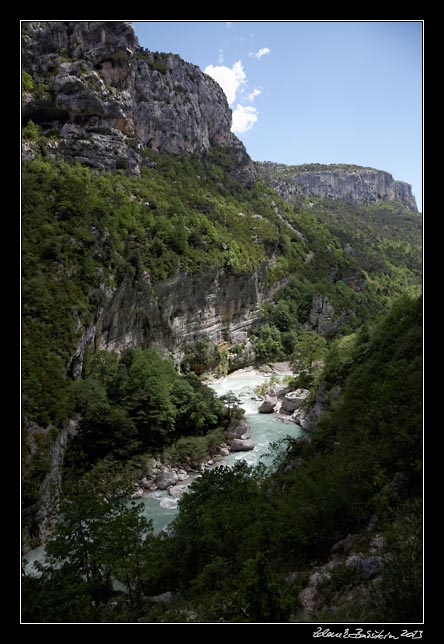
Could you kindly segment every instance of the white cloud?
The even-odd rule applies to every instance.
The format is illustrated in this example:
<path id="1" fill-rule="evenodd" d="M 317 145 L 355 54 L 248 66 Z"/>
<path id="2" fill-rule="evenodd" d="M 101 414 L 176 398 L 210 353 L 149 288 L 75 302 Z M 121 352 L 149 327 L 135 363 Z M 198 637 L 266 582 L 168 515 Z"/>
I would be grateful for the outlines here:
<path id="1" fill-rule="evenodd" d="M 222 65 L 224 62 L 223 50 L 221 49 L 220 48 L 218 54 L 217 63 L 220 65 Z"/>
<path id="2" fill-rule="evenodd" d="M 232 24 L 232 22 L 226 22 L 225 25 L 226 23 L 226 28 L 229 29 L 231 28 Z"/>
<path id="3" fill-rule="evenodd" d="M 258 89 L 259 88 L 254 88 L 251 92 L 247 94 L 246 98 L 249 102 L 253 102 L 256 97 L 262 94 L 262 90 Z"/>
<path id="4" fill-rule="evenodd" d="M 251 129 L 258 120 L 258 116 L 257 109 L 252 106 L 245 106 L 238 104 L 232 113 L 232 126 L 231 128 L 232 132 L 239 134 L 243 133 Z"/>
<path id="5" fill-rule="evenodd" d="M 233 64 L 231 68 L 224 66 L 216 66 L 210 65 L 205 68 L 204 72 L 213 78 L 222 88 L 230 105 L 236 100 L 236 95 L 241 85 L 246 82 L 246 75 L 240 60 Z"/>
<path id="6" fill-rule="evenodd" d="M 260 49 L 254 54 L 254 55 L 259 61 L 262 56 L 270 54 L 271 50 L 269 48 L 265 47 Z"/>

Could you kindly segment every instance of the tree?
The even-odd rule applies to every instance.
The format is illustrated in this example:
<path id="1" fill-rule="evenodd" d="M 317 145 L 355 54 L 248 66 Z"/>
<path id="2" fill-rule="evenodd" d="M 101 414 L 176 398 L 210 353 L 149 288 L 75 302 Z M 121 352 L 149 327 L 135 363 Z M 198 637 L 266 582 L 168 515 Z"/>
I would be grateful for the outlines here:
<path id="1" fill-rule="evenodd" d="M 175 557 L 175 565 L 182 584 L 199 574 L 214 558 L 218 556 L 238 564 L 254 554 L 263 536 L 259 520 L 263 515 L 263 507 L 265 498 L 258 483 L 263 473 L 260 469 L 253 470 L 243 461 L 239 461 L 233 468 L 221 467 L 205 472 L 201 479 L 193 482 L 190 494 L 184 495 L 181 501 L 181 510 L 171 526 L 172 551 L 170 556 Z"/>
<path id="2" fill-rule="evenodd" d="M 231 390 L 222 396 L 221 396 L 219 400 L 224 403 L 228 412 L 228 422 L 230 423 L 239 408 L 240 400 Z"/>
<path id="3" fill-rule="evenodd" d="M 311 331 L 301 331 L 298 335 L 298 339 L 291 358 L 291 366 L 296 373 L 303 374 L 313 378 L 320 369 L 315 363 L 324 359 L 326 352 L 326 339 Z"/>
<path id="4" fill-rule="evenodd" d="M 281 334 L 278 328 L 272 324 L 266 324 L 259 330 L 254 338 L 254 350 L 258 361 L 272 361 L 279 360 L 282 356 L 283 350 Z"/>
<path id="5" fill-rule="evenodd" d="M 46 546 L 46 563 L 40 566 L 41 574 L 40 591 L 44 596 L 39 598 L 43 615 L 51 621 L 51 615 L 58 615 L 61 611 L 65 615 L 83 613 L 87 619 L 91 616 L 91 609 L 97 619 L 100 614 L 100 608 L 107 603 L 113 593 L 112 582 L 117 579 L 126 585 L 129 606 L 136 607 L 141 597 L 140 576 L 145 540 L 152 529 L 151 523 L 142 516 L 143 508 L 127 502 L 130 487 L 121 470 L 112 461 L 102 461 L 99 466 L 80 479 L 63 504 L 55 529 Z M 25 579 L 25 588 L 30 589 L 34 583 Z"/>
<path id="6" fill-rule="evenodd" d="M 138 430 L 140 439 L 145 447 L 158 446 L 168 441 L 168 435 L 173 434 L 176 415 L 177 411 L 171 398 L 172 388 L 177 375 L 172 364 L 165 361 L 153 351 L 148 349 L 143 351 L 135 351 L 133 361 L 130 368 L 126 395 L 128 411 Z"/>

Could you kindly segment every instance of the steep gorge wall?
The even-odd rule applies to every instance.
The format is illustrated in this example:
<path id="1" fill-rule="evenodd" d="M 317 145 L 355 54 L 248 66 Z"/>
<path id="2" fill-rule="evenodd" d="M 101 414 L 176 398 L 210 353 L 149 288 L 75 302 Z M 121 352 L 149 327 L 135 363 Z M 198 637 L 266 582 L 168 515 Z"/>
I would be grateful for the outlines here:
<path id="1" fill-rule="evenodd" d="M 204 275 L 189 275 L 182 273 L 167 281 L 152 285 L 141 278 L 134 284 L 123 283 L 114 293 L 104 308 L 96 327 L 94 342 L 95 350 L 104 349 L 120 352 L 126 348 L 155 345 L 180 363 L 187 348 L 204 339 L 210 346 L 226 342 L 230 345 L 246 342 L 248 332 L 260 316 L 260 304 L 270 298 L 282 284 L 267 285 L 267 266 L 265 262 L 257 271 L 233 274 L 224 272 L 216 268 L 208 270 Z"/>
<path id="2" fill-rule="evenodd" d="M 139 46 L 132 24 L 125 22 L 23 22 L 22 27 L 22 68 L 30 76 L 33 87 L 22 92 L 22 117 L 25 123 L 30 120 L 39 125 L 42 132 L 53 137 L 48 153 L 69 160 L 108 170 L 121 169 L 138 176 L 142 165 L 147 162 L 144 153 L 146 148 L 174 153 L 203 153 L 215 144 L 230 149 L 237 163 L 235 175 L 245 185 L 249 185 L 256 179 L 256 170 L 243 145 L 230 130 L 232 116 L 224 93 L 220 86 L 196 66 L 182 60 L 178 55 L 150 53 Z M 32 145 L 25 147 L 26 158 L 32 158 Z"/>

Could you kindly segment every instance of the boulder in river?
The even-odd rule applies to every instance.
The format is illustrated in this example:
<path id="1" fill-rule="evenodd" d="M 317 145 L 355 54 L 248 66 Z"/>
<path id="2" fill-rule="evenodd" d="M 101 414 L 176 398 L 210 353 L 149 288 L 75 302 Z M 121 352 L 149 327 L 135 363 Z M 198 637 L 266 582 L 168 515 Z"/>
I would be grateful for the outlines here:
<path id="1" fill-rule="evenodd" d="M 284 396 L 281 403 L 280 412 L 291 413 L 300 408 L 307 400 L 311 393 L 306 389 L 297 389 L 297 390 L 289 392 Z"/>
<path id="2" fill-rule="evenodd" d="M 230 448 L 232 452 L 247 451 L 254 449 L 254 443 L 252 440 L 235 438 L 230 443 Z"/>
<path id="3" fill-rule="evenodd" d="M 168 468 L 163 468 L 157 476 L 155 482 L 159 490 L 164 490 L 173 485 L 174 485 L 179 481 L 177 473 L 167 469 Z"/>
<path id="4" fill-rule="evenodd" d="M 250 437 L 251 431 L 249 426 L 244 419 L 234 419 L 230 425 L 228 429 L 228 433 L 235 438 L 246 439 Z"/>
<path id="5" fill-rule="evenodd" d="M 272 413 L 277 403 L 277 398 L 267 396 L 259 407 L 258 410 L 259 413 Z"/>
<path id="6" fill-rule="evenodd" d="M 144 490 L 142 488 L 138 488 L 131 496 L 131 499 L 139 499 L 143 497 Z"/>
<path id="7" fill-rule="evenodd" d="M 168 489 L 168 492 L 171 497 L 175 499 L 180 499 L 183 495 L 185 492 L 186 487 L 185 486 L 177 485 L 178 486 L 173 486 Z"/>

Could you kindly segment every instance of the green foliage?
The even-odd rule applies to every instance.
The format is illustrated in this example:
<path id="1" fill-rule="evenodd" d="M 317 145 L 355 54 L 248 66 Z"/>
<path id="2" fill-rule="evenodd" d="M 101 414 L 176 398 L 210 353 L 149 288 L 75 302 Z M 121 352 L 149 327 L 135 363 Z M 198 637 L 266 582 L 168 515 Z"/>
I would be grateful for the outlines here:
<path id="1" fill-rule="evenodd" d="M 191 464 L 198 465 L 206 459 L 213 455 L 217 447 L 224 442 L 224 434 L 221 428 L 209 432 L 203 436 L 198 436 L 182 437 L 171 447 L 164 450 L 163 455 L 163 461 L 176 466 L 187 464 Z"/>
<path id="2" fill-rule="evenodd" d="M 153 349 L 125 351 L 119 358 L 114 354 L 104 351 L 97 352 L 94 356 L 86 361 L 85 377 L 71 383 L 71 394 L 75 411 L 79 414 L 79 433 L 69 446 L 66 461 L 74 477 L 102 459 L 110 457 L 119 462 L 131 464 L 137 454 L 163 450 L 163 459 L 171 462 L 184 464 L 189 456 L 195 463 L 199 463 L 206 457 L 223 441 L 223 435 L 217 426 L 229 423 L 230 413 L 208 388 L 192 372 L 183 376 L 176 371 L 171 363 L 162 359 Z M 173 443 L 173 447 L 163 449 Z"/>
<path id="3" fill-rule="evenodd" d="M 136 57 L 143 59 L 149 66 L 153 70 L 157 71 L 163 75 L 167 74 L 171 70 L 166 63 L 167 61 L 167 54 L 156 52 L 151 52 L 146 49 L 141 51 L 136 54 Z"/>
<path id="4" fill-rule="evenodd" d="M 322 369 L 323 361 L 326 354 L 326 340 L 312 331 L 300 331 L 291 357 L 291 362 L 293 370 L 299 374 L 304 374 L 312 378 L 319 376 Z"/>
<path id="5" fill-rule="evenodd" d="M 22 131 L 23 140 L 36 141 L 39 139 L 39 127 L 31 120 L 29 120 L 25 127 L 24 127 Z"/>
<path id="6" fill-rule="evenodd" d="M 258 362 L 261 363 L 268 361 L 275 361 L 280 359 L 283 355 L 283 350 L 281 334 L 278 328 L 272 324 L 266 324 L 260 328 L 253 337 L 253 346 Z"/>
<path id="7" fill-rule="evenodd" d="M 122 480 L 115 482 L 115 471 L 112 475 L 104 467 L 79 481 L 71 490 L 70 496 L 63 505 L 54 531 L 46 545 L 46 564 L 40 567 L 41 575 L 38 579 L 24 577 L 24 596 L 38 594 L 26 605 L 25 614 L 29 621 L 45 622 L 82 621 L 89 618 L 93 621 L 100 621 L 101 607 L 109 601 L 113 594 L 112 581 L 116 579 L 124 583 L 127 591 L 127 604 L 134 609 L 141 602 L 140 572 L 146 537 L 151 530 L 151 525 L 142 515 L 142 507 L 127 503 L 128 488 Z"/>
<path id="8" fill-rule="evenodd" d="M 34 83 L 32 77 L 29 73 L 24 70 L 22 72 L 22 92 L 25 92 L 32 93 L 34 88 Z"/>
<path id="9" fill-rule="evenodd" d="M 386 530 L 386 539 L 387 563 L 385 567 L 382 582 L 374 588 L 375 611 L 381 621 L 406 623 L 422 621 L 423 616 L 422 595 L 423 586 L 422 565 L 422 510 L 420 498 L 413 498 L 399 507 L 395 521 Z"/>
<path id="10" fill-rule="evenodd" d="M 211 267 L 237 272 L 254 270 L 267 259 L 272 248 L 279 260 L 269 271 L 269 281 L 291 276 L 279 299 L 284 302 L 270 317 L 271 330 L 259 348 L 260 359 L 275 359 L 274 350 L 290 355 L 299 323 L 306 324 L 313 294 L 323 293 L 338 311 L 348 309 L 357 311 L 351 330 L 366 316 L 371 316 L 381 308 L 380 302 L 403 286 L 400 266 L 404 258 L 392 255 L 390 272 L 370 276 L 366 288 L 356 293 L 341 281 L 341 277 L 355 274 L 362 277 L 356 257 L 346 253 L 327 225 L 322 223 L 311 213 L 297 214 L 270 189 L 260 183 L 247 191 L 226 173 L 236 167 L 236 158 L 232 151 L 220 146 L 214 148 L 204 157 L 193 156 L 181 158 L 166 154 L 149 152 L 149 158 L 155 161 L 155 167 L 145 167 L 140 179 L 107 173 L 97 174 L 88 168 L 50 160 L 37 159 L 24 165 L 22 178 L 23 216 L 23 382 L 25 415 L 43 424 L 64 422 L 68 412 L 65 377 L 81 335 L 91 323 L 99 306 L 106 298 L 106 290 L 124 282 L 137 284 L 144 274 L 153 282 L 171 277 L 179 270 L 190 273 L 202 273 Z M 402 244 L 404 223 L 411 252 L 418 247 L 417 218 L 411 214 L 403 215 L 401 231 L 397 213 L 387 211 L 384 220 L 376 220 L 362 237 L 363 249 L 381 222 L 385 221 L 379 244 Z M 357 230 L 364 219 L 360 209 L 344 212 Z M 204 367 L 191 360 L 198 371 L 219 361 L 209 346 Z M 315 253 L 312 261 L 305 263 L 304 259 L 311 250 Z M 387 246 L 374 246 L 374 253 L 381 253 Z M 272 202 L 278 204 L 280 218 L 275 212 Z"/>
<path id="11" fill-rule="evenodd" d="M 200 480 L 194 482 L 191 487 L 192 493 L 184 496 L 181 501 L 181 511 L 171 526 L 175 560 L 174 564 L 178 574 L 178 582 L 183 584 L 200 573 L 216 557 L 221 557 L 229 561 L 239 563 L 250 557 L 261 538 L 256 521 L 258 515 L 263 505 L 263 498 L 260 492 L 258 475 L 254 475 L 243 460 L 231 468 L 221 467 L 205 472 Z"/>
<path id="12" fill-rule="evenodd" d="M 360 166 L 353 164 L 331 164 L 311 163 L 296 165 L 288 165 L 271 162 L 264 162 L 260 164 L 261 172 L 270 179 L 279 179 L 292 178 L 293 176 L 305 173 L 322 172 L 344 172 L 353 173 L 360 170 L 374 170 L 374 168 Z"/>

